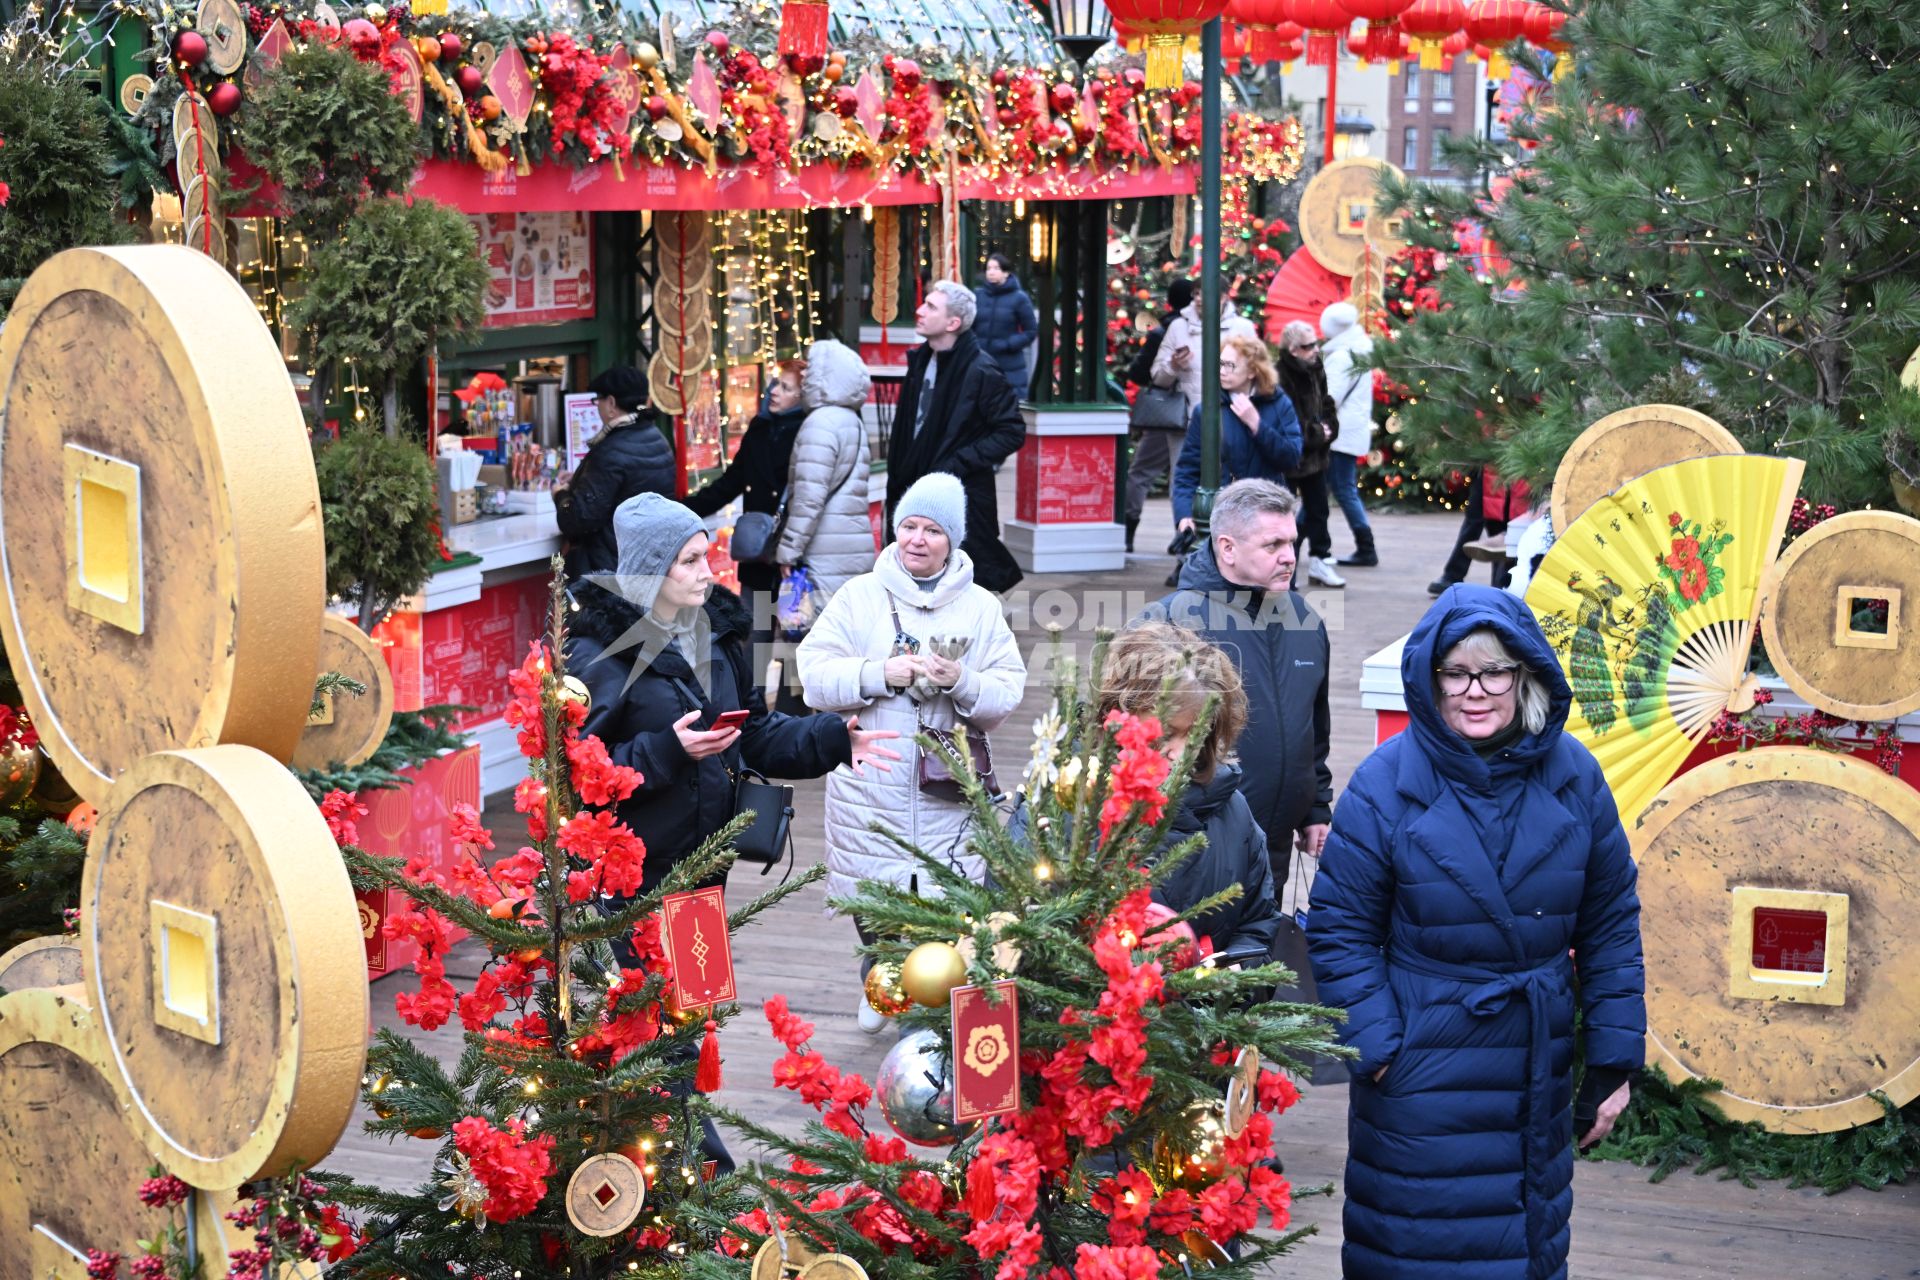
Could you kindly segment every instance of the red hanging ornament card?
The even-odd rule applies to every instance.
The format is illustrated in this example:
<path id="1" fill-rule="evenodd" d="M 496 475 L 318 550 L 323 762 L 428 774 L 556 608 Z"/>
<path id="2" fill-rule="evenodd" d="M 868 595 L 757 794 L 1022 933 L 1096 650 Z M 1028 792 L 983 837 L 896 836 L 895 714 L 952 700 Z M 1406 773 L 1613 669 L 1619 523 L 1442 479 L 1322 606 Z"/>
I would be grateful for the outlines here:
<path id="1" fill-rule="evenodd" d="M 737 999 L 723 889 L 716 886 L 667 896 L 662 903 L 662 939 L 675 978 L 671 1005 L 676 1012 L 707 1008 L 716 1004 L 732 1002 Z"/>
<path id="2" fill-rule="evenodd" d="M 955 1065 L 954 1117 L 957 1124 L 967 1124 L 994 1116 L 1016 1114 L 1020 1111 L 1019 1022 L 1016 981 L 1006 978 L 990 985 L 1000 1003 L 990 1003 L 988 987 L 976 985 L 957 987 L 951 993 L 952 1042 Z"/>

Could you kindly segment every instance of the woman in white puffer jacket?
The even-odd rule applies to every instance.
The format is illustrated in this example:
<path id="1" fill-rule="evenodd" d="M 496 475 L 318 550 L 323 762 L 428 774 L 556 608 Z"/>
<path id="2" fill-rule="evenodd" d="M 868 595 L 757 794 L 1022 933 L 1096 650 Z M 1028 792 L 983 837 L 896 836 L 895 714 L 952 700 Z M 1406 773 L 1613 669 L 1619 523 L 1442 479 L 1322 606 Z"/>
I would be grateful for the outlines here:
<path id="1" fill-rule="evenodd" d="M 872 380 L 858 352 L 831 339 L 812 344 L 802 387 L 803 401 L 810 411 L 799 429 L 791 454 L 786 516 L 775 558 L 783 568 L 806 564 L 816 587 L 828 598 L 853 578 L 872 569 L 875 562 L 874 536 L 869 511 L 868 484 L 870 469 L 869 441 L 860 412 L 868 397 Z"/>
<path id="2" fill-rule="evenodd" d="M 985 867 L 967 846 L 972 814 L 966 804 L 925 794 L 918 787 L 921 727 L 951 729 L 964 719 L 973 734 L 996 729 L 1018 705 L 1025 691 L 1026 669 L 997 597 L 973 582 L 972 563 L 959 546 L 965 535 L 965 492 L 957 477 L 935 472 L 914 483 L 895 508 L 895 542 L 882 551 L 872 572 L 854 579 L 835 594 L 798 649 L 798 665 L 806 701 L 817 710 L 857 715 L 862 728 L 896 730 L 902 759 L 887 772 L 837 769 L 827 779 L 826 832 L 829 897 L 850 894 L 864 881 L 879 880 L 923 892 L 933 892 L 918 862 L 869 825 L 878 820 L 910 844 L 979 881 Z M 968 638 L 966 653 L 951 661 L 930 652 L 934 638 Z M 859 1009 L 863 1028 L 877 1032 L 885 1022 L 862 1001 Z M 910 686 L 937 687 L 935 696 L 917 701 Z"/>

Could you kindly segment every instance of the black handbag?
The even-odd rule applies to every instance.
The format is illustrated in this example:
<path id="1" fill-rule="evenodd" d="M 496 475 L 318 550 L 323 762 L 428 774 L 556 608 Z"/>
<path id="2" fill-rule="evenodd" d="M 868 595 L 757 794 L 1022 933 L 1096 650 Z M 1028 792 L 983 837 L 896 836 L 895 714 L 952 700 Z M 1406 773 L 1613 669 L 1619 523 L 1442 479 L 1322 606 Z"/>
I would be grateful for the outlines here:
<path id="1" fill-rule="evenodd" d="M 775 512 L 770 515 L 763 512 L 745 512 L 735 520 L 729 542 L 729 554 L 736 563 L 774 564 L 785 521 L 790 489 L 785 489 L 782 494 Z"/>
<path id="2" fill-rule="evenodd" d="M 1279 929 L 1269 953 L 1269 960 L 1285 965 L 1296 977 L 1292 983 L 1278 986 L 1273 993 L 1273 1001 L 1283 1003 L 1318 1004 L 1317 984 L 1311 969 L 1304 920 L 1307 913 L 1303 900 L 1306 888 L 1301 882 L 1301 862 L 1304 856 L 1297 849 L 1293 854 L 1292 879 L 1296 892 L 1296 911 L 1281 914 Z M 1304 1079 L 1311 1085 L 1328 1085 L 1348 1082 L 1352 1074 L 1346 1062 L 1323 1054 L 1302 1055 L 1309 1068 Z"/>
<path id="3" fill-rule="evenodd" d="M 791 826 L 794 815 L 792 785 L 772 783 L 755 771 L 744 768 L 735 775 L 736 784 L 734 809 L 736 814 L 753 812 L 754 821 L 736 836 L 734 846 L 738 861 L 759 864 L 763 877 L 783 860 L 790 860 L 794 854 Z"/>
<path id="4" fill-rule="evenodd" d="M 1178 387 L 1161 387 L 1151 383 L 1141 388 L 1135 399 L 1129 417 L 1131 426 L 1138 429 L 1183 430 L 1187 428 L 1190 416 L 1185 395 Z"/>

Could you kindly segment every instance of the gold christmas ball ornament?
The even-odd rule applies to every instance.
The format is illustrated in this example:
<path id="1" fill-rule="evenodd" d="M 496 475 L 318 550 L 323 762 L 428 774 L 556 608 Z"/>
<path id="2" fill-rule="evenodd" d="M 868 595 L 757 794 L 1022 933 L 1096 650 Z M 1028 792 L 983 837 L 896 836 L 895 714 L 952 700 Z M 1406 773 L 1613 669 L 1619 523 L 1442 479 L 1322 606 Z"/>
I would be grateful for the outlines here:
<path id="1" fill-rule="evenodd" d="M 9 807 L 21 803 L 32 793 L 40 777 L 43 755 L 37 747 L 24 746 L 17 739 L 0 749 L 0 806 Z"/>
<path id="2" fill-rule="evenodd" d="M 569 675 L 563 678 L 558 695 L 561 702 L 578 703 L 591 710 L 591 693 L 585 684 L 576 677 Z"/>
<path id="3" fill-rule="evenodd" d="M 661 60 L 661 53 L 652 43 L 642 41 L 636 45 L 633 52 L 633 61 L 644 70 L 651 70 L 658 65 Z"/>
<path id="4" fill-rule="evenodd" d="M 900 986 L 914 1002 L 926 1007 L 942 1007 L 948 1005 L 952 989 L 965 981 L 966 965 L 959 951 L 951 944 L 944 942 L 927 942 L 915 947 L 902 962 L 900 973 Z"/>
<path id="5" fill-rule="evenodd" d="M 382 1097 L 393 1084 L 392 1072 L 382 1072 L 366 1083 L 365 1094 L 370 1107 L 379 1119 L 389 1119 L 394 1109 Z"/>
<path id="6" fill-rule="evenodd" d="M 870 1007 L 885 1017 L 895 1017 L 909 1009 L 913 1002 L 902 986 L 900 965 L 883 961 L 876 962 L 868 972 L 865 982 L 865 997 Z"/>
<path id="7" fill-rule="evenodd" d="M 384 23 L 389 14 L 385 5 L 378 3 L 370 3 L 365 6 L 364 12 L 366 19 L 376 24 Z"/>
<path id="8" fill-rule="evenodd" d="M 1208 1185 L 1218 1180 L 1225 1172 L 1225 1145 L 1227 1134 L 1223 1103 L 1203 1101 L 1190 1105 L 1182 1115 L 1183 1128 L 1173 1135 L 1163 1134 L 1155 1139 L 1153 1162 L 1156 1181 L 1163 1185 L 1192 1187 Z"/>

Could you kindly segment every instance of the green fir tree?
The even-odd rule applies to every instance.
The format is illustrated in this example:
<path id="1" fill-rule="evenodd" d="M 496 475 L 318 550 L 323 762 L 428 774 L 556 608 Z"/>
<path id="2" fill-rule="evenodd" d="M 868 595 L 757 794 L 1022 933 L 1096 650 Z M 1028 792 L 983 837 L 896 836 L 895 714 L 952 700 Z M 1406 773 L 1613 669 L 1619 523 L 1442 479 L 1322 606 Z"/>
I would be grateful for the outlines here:
<path id="1" fill-rule="evenodd" d="M 1419 314 L 1376 359 L 1413 397 L 1400 413 L 1421 460 L 1497 464 L 1503 474 L 1546 481 L 1574 435 L 1604 414 L 1642 402 L 1678 402 L 1717 417 L 1751 449 L 1805 458 L 1809 493 L 1848 506 L 1885 499 L 1890 459 L 1920 480 L 1920 398 L 1899 391 L 1900 372 L 1920 340 L 1920 171 L 1911 146 L 1920 82 L 1912 9 L 1896 0 L 1591 0 L 1578 7 L 1556 0 L 1553 7 L 1579 10 L 1566 27 L 1572 70 L 1517 113 L 1508 143 L 1472 142 L 1449 149 L 1461 171 L 1508 171 L 1513 186 L 1488 210 L 1481 191 L 1433 185 L 1389 186 L 1416 242 L 1445 250 L 1460 220 L 1484 220 L 1496 267 L 1481 280 L 1458 258 L 1438 278 L 1443 310 Z"/>

